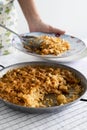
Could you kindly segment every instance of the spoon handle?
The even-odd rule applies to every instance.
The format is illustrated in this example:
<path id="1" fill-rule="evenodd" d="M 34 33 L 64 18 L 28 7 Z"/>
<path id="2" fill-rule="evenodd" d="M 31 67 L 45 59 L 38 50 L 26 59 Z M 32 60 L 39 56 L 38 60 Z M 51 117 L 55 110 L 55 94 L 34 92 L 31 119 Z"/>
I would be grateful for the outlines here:
<path id="1" fill-rule="evenodd" d="M 0 27 L 4 28 L 5 29 L 18 36 L 19 37 L 21 36 L 12 30 L 1 24 L 0 23 Z"/>

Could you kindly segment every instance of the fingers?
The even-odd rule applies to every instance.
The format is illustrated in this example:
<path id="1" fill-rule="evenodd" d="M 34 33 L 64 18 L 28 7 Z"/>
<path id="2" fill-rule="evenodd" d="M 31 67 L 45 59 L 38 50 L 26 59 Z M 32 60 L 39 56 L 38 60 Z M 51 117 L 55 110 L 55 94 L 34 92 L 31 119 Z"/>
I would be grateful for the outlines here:
<path id="1" fill-rule="evenodd" d="M 65 31 L 58 29 L 49 25 L 49 33 L 55 33 L 60 34 L 60 35 L 65 33 Z"/>
<path id="2" fill-rule="evenodd" d="M 29 28 L 30 32 L 41 32 L 54 33 L 58 35 L 64 34 L 66 32 L 64 31 L 59 29 L 49 25 L 50 24 L 47 24 L 42 21 L 36 21 L 38 22 L 33 21 L 32 24 L 29 24 Z"/>

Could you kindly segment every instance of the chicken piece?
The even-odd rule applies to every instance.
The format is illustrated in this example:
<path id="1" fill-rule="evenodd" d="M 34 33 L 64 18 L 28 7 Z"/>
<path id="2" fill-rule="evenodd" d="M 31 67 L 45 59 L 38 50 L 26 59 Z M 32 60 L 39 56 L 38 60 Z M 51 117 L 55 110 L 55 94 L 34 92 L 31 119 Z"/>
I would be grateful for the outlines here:
<path id="1" fill-rule="evenodd" d="M 61 94 L 57 96 L 57 100 L 59 105 L 61 105 L 67 103 L 67 98 L 62 94 Z"/>

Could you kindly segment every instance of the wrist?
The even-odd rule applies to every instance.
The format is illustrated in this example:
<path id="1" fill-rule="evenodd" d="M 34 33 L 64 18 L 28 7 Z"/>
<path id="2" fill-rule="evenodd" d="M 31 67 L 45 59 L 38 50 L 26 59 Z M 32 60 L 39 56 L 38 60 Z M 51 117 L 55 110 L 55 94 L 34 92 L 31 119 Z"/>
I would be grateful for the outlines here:
<path id="1" fill-rule="evenodd" d="M 30 32 L 39 31 L 38 29 L 39 29 L 42 22 L 41 18 L 39 17 L 35 17 L 37 18 L 34 18 L 27 20 Z"/>
<path id="2" fill-rule="evenodd" d="M 28 24 L 31 23 L 37 23 L 41 21 L 42 21 L 39 15 L 33 15 L 29 17 L 27 17 L 27 20 Z"/>

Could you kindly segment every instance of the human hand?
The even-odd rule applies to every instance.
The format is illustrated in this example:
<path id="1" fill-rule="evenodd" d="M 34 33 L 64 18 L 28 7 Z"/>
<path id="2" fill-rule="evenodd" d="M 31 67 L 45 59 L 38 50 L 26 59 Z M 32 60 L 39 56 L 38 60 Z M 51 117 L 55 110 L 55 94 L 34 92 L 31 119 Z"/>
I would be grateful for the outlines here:
<path id="1" fill-rule="evenodd" d="M 41 20 L 34 20 L 30 22 L 29 23 L 29 28 L 30 32 L 44 32 L 51 33 L 60 34 L 60 35 L 65 33 L 65 31 L 61 30 L 50 25 L 45 23 Z"/>
<path id="2" fill-rule="evenodd" d="M 29 26 L 30 33 L 31 32 L 44 32 L 51 33 L 60 34 L 58 35 L 63 34 L 65 33 L 65 31 L 61 30 L 50 25 L 45 23 L 42 21 L 37 9 L 36 4 L 35 6 L 35 1 L 33 0 L 27 0 L 26 2 L 23 0 L 18 0 L 19 3 L 22 9 L 26 19 Z"/>

